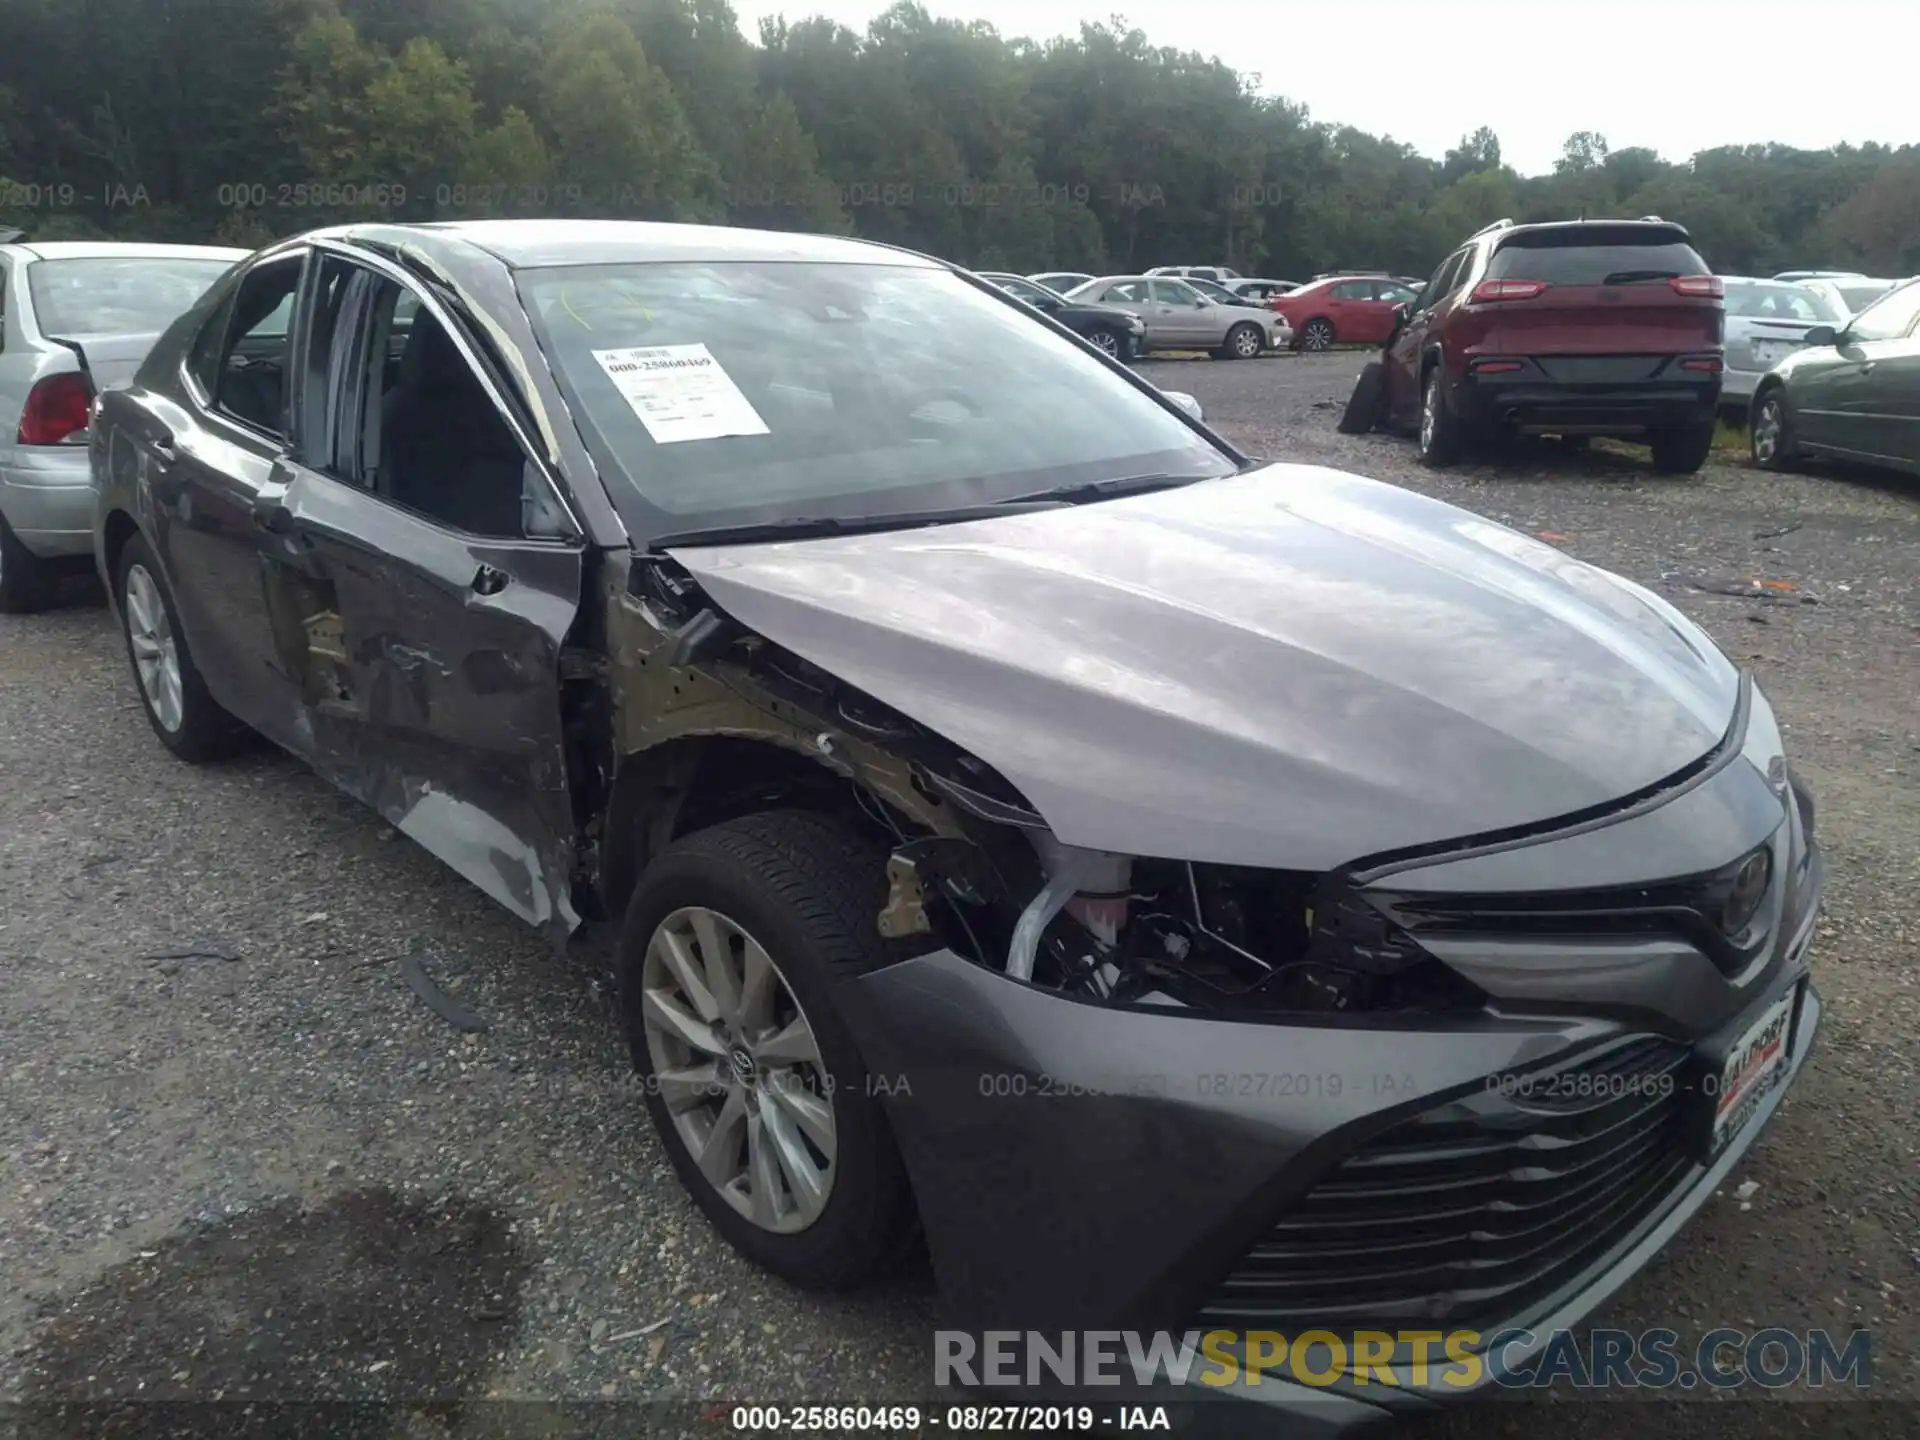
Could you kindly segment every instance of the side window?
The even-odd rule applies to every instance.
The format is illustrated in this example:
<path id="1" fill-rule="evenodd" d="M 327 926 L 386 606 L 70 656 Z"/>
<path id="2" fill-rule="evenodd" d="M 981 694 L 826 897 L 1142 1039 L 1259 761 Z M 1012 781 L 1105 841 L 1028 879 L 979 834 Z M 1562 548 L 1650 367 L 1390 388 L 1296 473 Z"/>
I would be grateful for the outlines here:
<path id="1" fill-rule="evenodd" d="M 211 394 L 213 408 L 266 433 L 285 439 L 287 432 L 289 328 L 294 298 L 305 260 L 297 254 L 258 265 L 244 278 L 235 294 Z"/>
<path id="2" fill-rule="evenodd" d="M 1366 281 L 1350 281 L 1335 286 L 1331 292 L 1331 299 L 1338 301 L 1370 300 L 1373 294 L 1371 283 Z"/>
<path id="3" fill-rule="evenodd" d="M 1154 280 L 1152 284 L 1152 298 L 1157 303 L 1194 308 L 1202 297 L 1197 290 L 1180 282 L 1171 280 Z"/>
<path id="4" fill-rule="evenodd" d="M 1433 308 L 1448 292 L 1453 277 L 1457 272 L 1462 253 L 1456 252 L 1445 259 L 1433 274 L 1412 309 L 1413 314 L 1421 314 Z"/>
<path id="5" fill-rule="evenodd" d="M 357 274 L 346 293 L 354 343 L 332 352 L 353 357 L 334 388 L 338 428 L 331 474 L 450 528 L 490 538 L 560 537 L 571 532 L 565 513 L 538 467 L 532 464 L 461 345 L 411 291 L 371 271 L 349 265 Z"/>
<path id="6" fill-rule="evenodd" d="M 1146 298 L 1146 284 L 1142 282 L 1127 282 L 1110 287 L 1102 298 L 1109 303 L 1142 303 Z"/>

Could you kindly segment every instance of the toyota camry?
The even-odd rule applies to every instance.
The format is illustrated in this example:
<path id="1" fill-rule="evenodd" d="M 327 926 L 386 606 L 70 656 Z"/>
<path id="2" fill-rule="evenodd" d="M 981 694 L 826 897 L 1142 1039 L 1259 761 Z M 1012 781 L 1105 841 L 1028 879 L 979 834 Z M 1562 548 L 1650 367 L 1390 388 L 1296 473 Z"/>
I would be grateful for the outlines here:
<path id="1" fill-rule="evenodd" d="M 630 1054 L 666 1154 L 716 1229 L 754 1261 L 799 1284 L 849 1287 L 924 1242 L 957 1327 L 1548 1331 L 1594 1308 L 1672 1238 L 1766 1126 L 1812 1045 L 1821 1007 L 1806 970 L 1822 879 L 1813 818 L 1765 694 L 1688 619 L 1650 591 L 1476 515 L 1363 476 L 1242 454 L 1174 397 L 992 286 L 934 259 L 845 239 L 620 222 L 503 222 L 335 228 L 275 245 L 233 270 L 170 329 L 90 428 L 98 560 L 123 626 L 132 680 L 159 742 L 185 761 L 213 761 L 260 736 L 294 753 L 556 942 L 595 922 L 614 927 Z M 1243 1388 L 1341 1429 L 1379 1419 L 1383 1385 Z"/>

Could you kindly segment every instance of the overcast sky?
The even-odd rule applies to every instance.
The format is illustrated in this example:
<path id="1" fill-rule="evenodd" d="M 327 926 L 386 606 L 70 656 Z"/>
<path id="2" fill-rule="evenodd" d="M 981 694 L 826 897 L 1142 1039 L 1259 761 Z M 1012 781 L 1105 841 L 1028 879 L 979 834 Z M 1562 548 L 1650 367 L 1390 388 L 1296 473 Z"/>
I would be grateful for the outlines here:
<path id="1" fill-rule="evenodd" d="M 1483 123 L 1499 134 L 1505 160 L 1527 175 L 1548 170 L 1569 133 L 1586 128 L 1604 133 L 1612 150 L 1644 145 L 1675 161 L 1717 145 L 1774 141 L 1815 149 L 1843 142 L 1920 142 L 1916 38 L 1920 30 L 1909 0 L 1835 0 L 1813 7 L 1762 0 L 1578 0 L 1326 3 L 1234 0 L 923 0 L 935 16 L 989 21 L 1006 37 L 1074 35 L 1082 21 L 1102 18 L 1110 3 L 1155 43 L 1217 56 L 1240 72 L 1260 75 L 1263 89 L 1307 105 L 1313 118 L 1391 136 L 1436 157 Z M 749 35 L 762 16 L 823 14 L 861 32 L 887 0 L 734 0 Z"/>

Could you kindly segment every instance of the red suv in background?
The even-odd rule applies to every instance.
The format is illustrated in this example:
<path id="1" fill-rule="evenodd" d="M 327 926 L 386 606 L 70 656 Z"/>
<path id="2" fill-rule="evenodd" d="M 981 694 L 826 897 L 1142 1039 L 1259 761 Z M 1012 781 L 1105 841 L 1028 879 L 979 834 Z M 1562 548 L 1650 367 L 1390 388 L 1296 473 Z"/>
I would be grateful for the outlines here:
<path id="1" fill-rule="evenodd" d="M 1711 447 L 1723 373 L 1723 286 L 1692 246 L 1685 228 L 1650 217 L 1633 221 L 1581 221 L 1518 225 L 1503 220 L 1476 234 L 1442 262 L 1385 346 L 1382 409 L 1387 425 L 1417 433 L 1422 461 L 1435 467 L 1452 463 L 1467 444 L 1522 433 L 1624 436 L 1650 442 L 1656 470 L 1690 474 L 1702 465 Z"/>
<path id="2" fill-rule="evenodd" d="M 1415 288 L 1388 277 L 1347 275 L 1324 278 L 1272 299 L 1269 306 L 1286 318 L 1295 335 L 1293 348 L 1322 352 L 1336 343 L 1381 343 L 1392 334 L 1397 306 L 1414 303 L 1418 294 Z"/>

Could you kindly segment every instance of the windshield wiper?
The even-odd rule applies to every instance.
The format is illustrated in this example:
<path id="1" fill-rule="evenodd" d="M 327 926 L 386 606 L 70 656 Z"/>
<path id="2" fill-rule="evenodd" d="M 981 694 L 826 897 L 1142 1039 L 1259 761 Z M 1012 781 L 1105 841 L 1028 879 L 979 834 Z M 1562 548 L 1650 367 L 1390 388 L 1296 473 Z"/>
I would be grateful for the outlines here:
<path id="1" fill-rule="evenodd" d="M 1031 503 L 1049 502 L 1075 504 L 1182 487 L 1210 477 L 1148 474 L 1136 476 L 1074 483 L 1016 497 L 1001 503 L 1003 507 Z"/>
<path id="2" fill-rule="evenodd" d="M 1679 272 L 1667 270 L 1646 269 L 1614 272 L 1606 276 L 1600 284 L 1606 286 L 1679 278 Z"/>
<path id="3" fill-rule="evenodd" d="M 654 553 L 681 546 L 757 543 L 869 533 L 997 517 L 1007 514 L 1058 508 L 1067 501 L 1026 499 L 988 503 L 937 510 L 911 511 L 847 517 L 795 517 L 692 529 L 652 537 L 645 548 Z"/>

